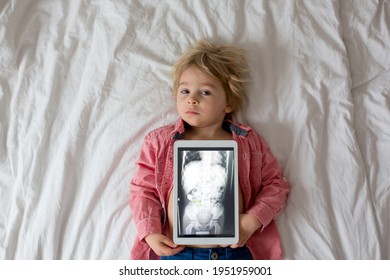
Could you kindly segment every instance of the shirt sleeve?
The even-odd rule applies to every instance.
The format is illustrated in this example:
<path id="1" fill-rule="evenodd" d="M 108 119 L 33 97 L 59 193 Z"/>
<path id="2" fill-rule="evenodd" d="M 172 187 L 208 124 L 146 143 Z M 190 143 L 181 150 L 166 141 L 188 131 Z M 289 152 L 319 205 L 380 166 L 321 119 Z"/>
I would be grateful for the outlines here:
<path id="1" fill-rule="evenodd" d="M 256 216 L 262 224 L 261 230 L 263 230 L 270 222 L 276 218 L 285 205 L 286 203 L 287 196 L 290 190 L 290 185 L 286 178 L 285 178 L 277 160 L 272 153 L 268 145 L 262 137 L 256 134 L 255 144 L 261 153 L 261 186 L 257 187 L 258 191 L 256 197 L 255 202 L 251 208 L 246 212 Z M 260 176 L 257 174 L 252 174 L 249 176 Z"/>
<path id="2" fill-rule="evenodd" d="M 161 219 L 162 211 L 162 205 L 160 201 L 160 198 L 156 184 L 156 172 L 157 153 L 156 144 L 152 137 L 149 133 L 145 138 L 137 165 L 137 170 L 130 184 L 130 198 L 129 200 L 130 208 L 134 217 L 138 233 L 138 236 L 140 240 L 153 233 L 161 233 L 162 231 Z"/>

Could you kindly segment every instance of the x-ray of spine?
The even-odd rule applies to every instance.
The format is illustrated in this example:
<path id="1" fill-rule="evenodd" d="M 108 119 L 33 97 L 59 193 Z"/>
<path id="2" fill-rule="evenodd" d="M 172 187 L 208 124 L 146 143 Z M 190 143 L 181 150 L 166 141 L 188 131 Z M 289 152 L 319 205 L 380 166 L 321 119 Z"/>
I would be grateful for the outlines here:
<path id="1" fill-rule="evenodd" d="M 227 151 L 204 150 L 200 151 L 183 151 L 181 157 L 181 188 L 179 188 L 179 235 L 202 235 L 213 236 L 234 234 L 233 222 L 234 216 L 233 161 L 233 151 Z"/>

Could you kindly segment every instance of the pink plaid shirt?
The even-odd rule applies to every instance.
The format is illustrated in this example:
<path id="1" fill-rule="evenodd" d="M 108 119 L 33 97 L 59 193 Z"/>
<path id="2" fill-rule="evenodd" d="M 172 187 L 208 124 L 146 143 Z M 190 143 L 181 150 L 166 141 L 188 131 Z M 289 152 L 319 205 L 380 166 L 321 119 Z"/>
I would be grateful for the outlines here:
<path id="1" fill-rule="evenodd" d="M 280 240 L 275 221 L 274 221 L 286 202 L 287 195 L 290 189 L 289 183 L 283 175 L 277 160 L 272 154 L 262 137 L 248 126 L 226 121 L 223 126 L 232 133 L 233 140 L 237 141 L 238 147 L 239 182 L 244 202 L 244 211 L 254 215 L 259 219 L 263 226 L 256 231 L 249 239 L 246 244 L 251 252 L 254 259 L 282 259 L 282 250 Z M 182 136 L 185 130 L 184 122 L 180 120 L 176 125 L 165 126 L 150 132 L 145 138 L 138 162 L 138 169 L 131 182 L 130 197 L 130 206 L 137 228 L 137 237 L 133 245 L 131 253 L 131 259 L 158 259 L 157 255 L 149 247 L 144 238 L 153 233 L 160 233 L 168 235 L 168 223 L 167 218 L 168 198 L 173 186 L 173 143 Z"/>

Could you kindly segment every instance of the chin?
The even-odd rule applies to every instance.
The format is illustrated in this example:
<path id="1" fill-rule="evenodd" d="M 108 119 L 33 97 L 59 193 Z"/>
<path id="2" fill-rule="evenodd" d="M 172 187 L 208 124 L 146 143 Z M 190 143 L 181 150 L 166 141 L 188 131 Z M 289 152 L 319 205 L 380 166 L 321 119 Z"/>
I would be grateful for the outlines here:
<path id="1" fill-rule="evenodd" d="M 183 121 L 192 127 L 198 127 L 200 126 L 200 122 L 196 121 L 186 118 L 183 118 L 182 116 Z"/>

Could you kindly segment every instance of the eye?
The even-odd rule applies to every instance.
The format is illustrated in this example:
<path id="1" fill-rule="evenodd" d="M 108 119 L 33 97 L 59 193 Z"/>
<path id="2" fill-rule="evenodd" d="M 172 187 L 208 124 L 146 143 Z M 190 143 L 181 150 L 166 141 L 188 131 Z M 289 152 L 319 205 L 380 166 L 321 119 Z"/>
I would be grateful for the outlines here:
<path id="1" fill-rule="evenodd" d="M 200 95 L 206 96 L 212 94 L 210 92 L 206 90 L 202 90 L 200 93 L 202 94 Z"/>
<path id="2" fill-rule="evenodd" d="M 183 89 L 179 91 L 181 92 L 179 93 L 184 94 L 189 94 L 189 90 L 185 89 Z"/>

